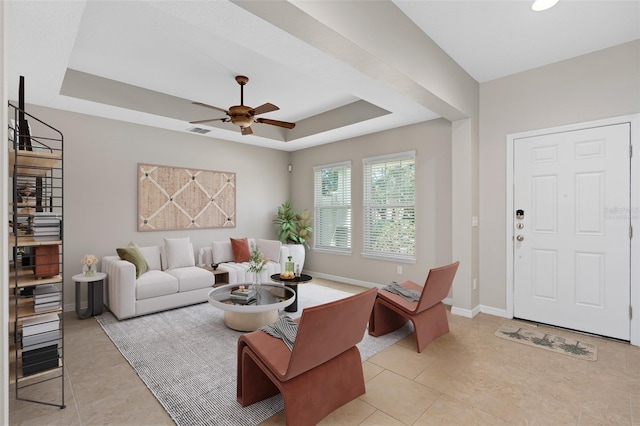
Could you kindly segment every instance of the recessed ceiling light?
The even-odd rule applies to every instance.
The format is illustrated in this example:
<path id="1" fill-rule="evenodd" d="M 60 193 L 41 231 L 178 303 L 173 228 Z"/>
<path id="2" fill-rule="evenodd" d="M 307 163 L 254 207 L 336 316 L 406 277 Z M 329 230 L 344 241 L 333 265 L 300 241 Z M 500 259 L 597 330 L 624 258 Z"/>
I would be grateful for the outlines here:
<path id="1" fill-rule="evenodd" d="M 548 9 L 551 8 L 557 4 L 559 0 L 535 0 L 531 8 L 532 8 L 533 11 L 543 11 Z"/>

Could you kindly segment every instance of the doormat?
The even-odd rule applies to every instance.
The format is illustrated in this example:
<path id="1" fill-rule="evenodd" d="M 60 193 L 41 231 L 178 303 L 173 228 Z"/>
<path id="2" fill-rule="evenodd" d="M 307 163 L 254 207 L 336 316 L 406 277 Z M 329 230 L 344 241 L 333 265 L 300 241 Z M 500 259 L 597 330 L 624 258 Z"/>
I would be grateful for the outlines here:
<path id="1" fill-rule="evenodd" d="M 589 361 L 597 361 L 597 348 L 595 345 L 564 337 L 556 336 L 529 328 L 516 325 L 504 325 L 494 334 L 498 337 L 508 340 L 539 348 Z"/>

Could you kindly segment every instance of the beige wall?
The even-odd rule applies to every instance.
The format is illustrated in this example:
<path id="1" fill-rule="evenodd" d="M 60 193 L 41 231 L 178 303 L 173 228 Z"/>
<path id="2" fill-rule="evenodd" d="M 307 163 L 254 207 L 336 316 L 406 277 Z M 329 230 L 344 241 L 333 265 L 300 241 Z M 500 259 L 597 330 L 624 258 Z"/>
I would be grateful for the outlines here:
<path id="1" fill-rule="evenodd" d="M 74 284 L 70 278 L 81 270 L 80 260 L 83 254 L 92 253 L 99 257 L 115 254 L 115 249 L 134 241 L 140 246 L 162 244 L 163 238 L 190 237 L 196 252 L 200 247 L 210 245 L 212 241 L 238 237 L 276 238 L 276 230 L 272 222 L 277 206 L 288 197 L 289 179 L 287 168 L 290 153 L 188 134 L 28 105 L 28 112 L 57 127 L 64 135 L 64 209 L 65 240 L 64 249 L 65 301 L 67 309 L 74 300 Z M 137 166 L 140 162 L 153 164 L 235 172 L 237 180 L 236 210 L 237 214 L 236 228 L 155 232 L 138 232 L 136 216 L 137 208 Z"/>
<path id="2" fill-rule="evenodd" d="M 444 119 L 440 119 L 294 152 L 292 156 L 293 171 L 291 175 L 291 200 L 297 211 L 307 208 L 313 211 L 313 166 L 352 160 L 352 252 L 350 256 L 331 254 L 308 250 L 305 270 L 321 273 L 326 276 L 340 277 L 357 284 L 386 284 L 393 280 L 399 281 L 410 279 L 423 284 L 429 267 L 451 261 L 451 206 L 452 202 L 451 189 L 451 124 Z M 409 264 L 363 258 L 361 254 L 363 246 L 362 207 L 362 158 L 400 152 L 416 150 L 416 192 L 417 263 Z M 397 265 L 403 265 L 403 275 L 397 275 Z"/>
<path id="3" fill-rule="evenodd" d="M 500 309 L 506 308 L 506 181 L 506 138 L 508 134 L 631 114 L 640 112 L 640 41 L 636 41 L 489 82 L 480 85 L 480 152 L 479 156 L 480 180 L 480 305 Z"/>

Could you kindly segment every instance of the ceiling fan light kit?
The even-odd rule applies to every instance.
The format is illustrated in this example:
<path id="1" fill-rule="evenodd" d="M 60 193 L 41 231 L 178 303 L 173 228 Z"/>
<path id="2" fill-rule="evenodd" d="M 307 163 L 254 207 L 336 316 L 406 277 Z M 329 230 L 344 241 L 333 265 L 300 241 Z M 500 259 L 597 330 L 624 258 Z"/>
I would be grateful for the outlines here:
<path id="1" fill-rule="evenodd" d="M 557 4 L 559 0 L 535 0 L 531 8 L 534 11 L 543 11 L 551 8 Z"/>
<path id="2" fill-rule="evenodd" d="M 254 118 L 258 115 L 274 111 L 279 110 L 277 106 L 270 103 L 266 103 L 255 108 L 244 105 L 244 95 L 243 91 L 244 87 L 248 82 L 249 78 L 245 76 L 236 76 L 236 82 L 241 86 L 241 100 L 240 105 L 231 106 L 228 110 L 199 102 L 192 102 L 193 104 L 213 109 L 219 111 L 224 112 L 228 117 L 191 121 L 190 124 L 197 124 L 218 121 L 227 122 L 229 121 L 240 128 L 243 135 L 253 134 L 251 126 L 254 122 L 257 123 L 266 124 L 291 129 L 295 127 L 295 123 L 281 121 L 263 118 Z"/>

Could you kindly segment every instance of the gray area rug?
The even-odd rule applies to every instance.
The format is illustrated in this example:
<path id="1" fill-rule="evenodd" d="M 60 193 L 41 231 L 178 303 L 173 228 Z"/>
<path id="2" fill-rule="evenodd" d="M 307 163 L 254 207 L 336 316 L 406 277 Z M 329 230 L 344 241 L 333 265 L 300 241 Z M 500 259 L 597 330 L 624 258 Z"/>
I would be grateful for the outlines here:
<path id="1" fill-rule="evenodd" d="M 106 333 L 146 385 L 178 425 L 257 425 L 285 408 L 280 394 L 247 407 L 241 407 L 236 398 L 236 351 L 238 338 L 242 333 L 227 328 L 223 322 L 223 312 L 206 303 L 131 319 L 118 321 L 109 311 L 96 318 Z M 297 313 L 287 313 L 293 317 L 299 316 L 305 307 L 313 306 L 346 297 L 351 294 L 313 284 L 306 284 L 302 286 Z M 391 345 L 412 332 L 412 327 L 410 323 L 393 333 L 375 338 L 365 333 L 362 342 L 358 345 L 363 361 Z"/>

